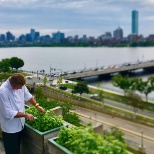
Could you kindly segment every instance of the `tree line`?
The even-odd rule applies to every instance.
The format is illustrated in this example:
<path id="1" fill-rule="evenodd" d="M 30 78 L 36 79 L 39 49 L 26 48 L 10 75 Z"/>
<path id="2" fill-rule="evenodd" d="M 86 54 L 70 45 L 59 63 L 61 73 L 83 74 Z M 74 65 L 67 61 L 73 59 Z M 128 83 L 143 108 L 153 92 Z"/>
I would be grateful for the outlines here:
<path id="1" fill-rule="evenodd" d="M 14 57 L 10 58 L 2 59 L 0 62 L 0 72 L 6 73 L 7 72 L 11 72 L 12 70 L 12 73 L 14 69 L 17 70 L 22 67 L 24 66 L 24 61 L 21 59 L 17 57 Z"/>
<path id="2" fill-rule="evenodd" d="M 142 100 L 141 96 L 138 94 L 140 93 L 144 94 L 146 99 L 146 102 L 148 102 L 148 96 L 154 89 L 154 76 L 150 76 L 148 79 L 144 80 L 141 78 L 129 78 L 129 76 L 128 75 L 123 77 L 123 76 L 119 74 L 119 75 L 114 76 L 112 79 L 112 84 L 117 87 L 118 87 L 123 90 L 124 94 L 128 99 L 130 105 L 133 106 L 134 110 L 135 114 L 136 113 L 138 108 L 142 109 L 143 111 L 144 107 L 144 102 Z"/>
<path id="3" fill-rule="evenodd" d="M 129 76 L 128 75 L 124 77 L 123 76 L 119 74 L 120 75 L 115 76 L 112 78 L 112 82 L 114 86 L 118 87 L 123 90 L 125 95 L 129 92 L 132 91 L 134 92 L 137 91 L 145 95 L 146 99 L 146 103 L 148 100 L 148 96 L 154 89 L 154 76 L 150 76 L 147 80 L 143 80 L 142 78 L 129 78 Z"/>
<path id="4" fill-rule="evenodd" d="M 0 84 L 2 84 L 2 81 L 6 79 L 11 75 L 13 71 L 17 71 L 19 68 L 24 66 L 24 61 L 21 59 L 17 57 L 14 57 L 10 58 L 2 59 L 0 62 L 0 82 L 1 82 Z"/>

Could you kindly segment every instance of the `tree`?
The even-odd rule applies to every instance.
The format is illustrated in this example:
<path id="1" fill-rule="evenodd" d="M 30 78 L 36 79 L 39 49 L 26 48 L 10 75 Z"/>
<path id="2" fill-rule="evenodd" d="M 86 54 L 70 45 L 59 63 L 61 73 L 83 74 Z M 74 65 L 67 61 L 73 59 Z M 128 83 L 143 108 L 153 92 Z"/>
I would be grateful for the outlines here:
<path id="1" fill-rule="evenodd" d="M 103 103 L 103 108 L 104 106 L 104 95 L 102 90 L 101 89 L 98 93 L 99 100 L 100 99 Z"/>
<path id="2" fill-rule="evenodd" d="M 0 81 L 2 85 L 2 81 L 7 79 L 12 75 L 8 73 L 0 73 Z"/>
<path id="3" fill-rule="evenodd" d="M 13 71 L 13 67 L 14 68 L 17 70 L 21 67 L 25 66 L 24 65 L 24 61 L 21 59 L 17 57 L 12 57 L 10 60 L 10 65 Z"/>
<path id="4" fill-rule="evenodd" d="M 141 96 L 140 96 L 132 91 L 129 91 L 127 94 L 128 102 L 134 109 L 134 113 L 136 118 L 136 114 L 138 110 L 138 109 L 142 109 L 143 111 L 144 107 L 144 104 L 142 100 Z"/>
<path id="5" fill-rule="evenodd" d="M 139 89 L 140 85 L 142 79 L 140 78 L 131 78 L 130 80 L 131 84 L 130 89 L 131 91 L 135 91 Z"/>
<path id="6" fill-rule="evenodd" d="M 125 95 L 126 93 L 126 92 L 130 89 L 132 84 L 130 78 L 129 80 L 128 75 L 124 77 L 123 76 L 119 74 L 119 75 L 114 76 L 112 79 L 112 84 L 117 87 L 121 88 L 124 92 Z"/>
<path id="7" fill-rule="evenodd" d="M 61 74 L 58 78 L 57 85 L 58 83 L 58 86 L 62 83 L 63 79 L 62 75 Z"/>
<path id="8" fill-rule="evenodd" d="M 46 74 L 43 79 L 43 82 L 45 86 L 47 82 L 47 79 Z"/>
<path id="9" fill-rule="evenodd" d="M 82 81 L 78 82 L 74 87 L 74 91 L 73 89 L 72 93 L 79 93 L 81 97 L 82 92 L 83 93 L 88 93 L 89 91 L 89 89 L 87 85 L 84 81 Z"/>
<path id="10" fill-rule="evenodd" d="M 138 83 L 137 90 L 140 92 L 145 94 L 146 98 L 146 103 L 148 100 L 148 94 L 151 93 L 154 88 L 153 83 L 153 78 L 149 78 L 147 81 L 143 81 L 141 78 L 140 81 Z"/>
<path id="11" fill-rule="evenodd" d="M 10 59 L 6 58 L 8 59 L 2 59 L 2 61 L 0 63 L 0 72 L 9 72 L 10 70 Z"/>
<path id="12" fill-rule="evenodd" d="M 103 101 L 103 108 L 104 106 L 104 97 L 103 90 L 99 90 L 98 92 L 98 96 L 101 101 Z M 97 85 L 98 88 L 100 88 L 100 82 L 98 82 Z"/>
<path id="13" fill-rule="evenodd" d="M 152 92 L 154 89 L 154 77 L 147 78 L 149 79 L 146 81 L 144 81 L 140 78 L 128 78 L 128 76 L 125 77 L 125 78 L 120 75 L 118 75 L 114 77 L 113 76 L 112 81 L 113 85 L 118 87 L 124 90 L 125 95 L 129 90 L 132 91 L 138 90 L 141 93 L 145 94 L 146 98 L 146 103 L 148 100 L 148 94 Z"/>
<path id="14" fill-rule="evenodd" d="M 154 76 L 152 76 L 148 78 L 149 83 L 151 86 L 151 91 L 153 91 L 154 89 Z"/>

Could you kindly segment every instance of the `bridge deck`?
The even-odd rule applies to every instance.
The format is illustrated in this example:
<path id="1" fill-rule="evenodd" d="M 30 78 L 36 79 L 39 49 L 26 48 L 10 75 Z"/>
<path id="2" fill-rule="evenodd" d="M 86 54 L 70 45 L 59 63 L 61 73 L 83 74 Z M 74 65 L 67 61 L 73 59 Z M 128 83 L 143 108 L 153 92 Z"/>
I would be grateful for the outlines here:
<path id="1" fill-rule="evenodd" d="M 146 62 L 138 64 L 134 64 L 127 66 L 122 66 L 118 68 L 113 68 L 103 69 L 95 71 L 94 70 L 84 71 L 80 73 L 69 74 L 64 76 L 64 79 L 82 78 L 86 77 L 95 76 L 103 75 L 108 74 L 123 72 L 127 72 L 139 69 L 143 69 L 152 68 L 154 67 L 154 62 L 152 61 L 150 62 Z"/>

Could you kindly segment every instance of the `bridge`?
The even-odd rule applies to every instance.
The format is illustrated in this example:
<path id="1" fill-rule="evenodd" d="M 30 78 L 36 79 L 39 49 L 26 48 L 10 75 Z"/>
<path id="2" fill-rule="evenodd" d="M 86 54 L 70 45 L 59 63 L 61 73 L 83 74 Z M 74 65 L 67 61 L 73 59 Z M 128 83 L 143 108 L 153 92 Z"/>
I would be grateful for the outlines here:
<path id="1" fill-rule="evenodd" d="M 151 62 L 147 61 L 149 62 L 144 62 L 137 64 L 122 65 L 119 67 L 114 67 L 105 69 L 93 70 L 86 70 L 82 72 L 72 73 L 74 74 L 68 74 L 63 77 L 65 79 L 83 78 L 88 77 L 96 76 L 100 76 L 111 75 L 117 73 L 129 73 L 135 70 L 142 69 L 152 70 L 152 68 L 154 72 L 154 61 L 149 61 Z"/>

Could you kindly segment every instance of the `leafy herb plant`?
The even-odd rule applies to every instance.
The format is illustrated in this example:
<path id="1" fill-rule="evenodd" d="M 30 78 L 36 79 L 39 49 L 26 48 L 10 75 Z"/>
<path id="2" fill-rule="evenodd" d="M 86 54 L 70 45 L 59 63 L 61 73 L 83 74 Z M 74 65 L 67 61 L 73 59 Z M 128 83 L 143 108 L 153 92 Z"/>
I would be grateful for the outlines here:
<path id="1" fill-rule="evenodd" d="M 41 112 L 37 111 L 35 107 L 31 106 L 27 109 L 26 108 L 26 112 L 34 115 L 36 118 L 35 120 L 31 121 L 26 120 L 26 123 L 30 125 L 32 127 L 42 132 L 43 132 L 59 127 L 63 125 L 62 120 L 62 116 L 56 116 L 52 110 L 48 110 L 44 113 L 39 113 Z"/>
<path id="2" fill-rule="evenodd" d="M 72 128 L 62 127 L 60 131 L 57 138 L 56 142 L 65 147 L 75 154 L 127 154 L 125 144 L 117 140 L 110 141 L 110 142 L 104 139 L 101 135 L 94 133 L 93 129 L 91 127 L 87 128 L 79 127 L 70 127 Z"/>

